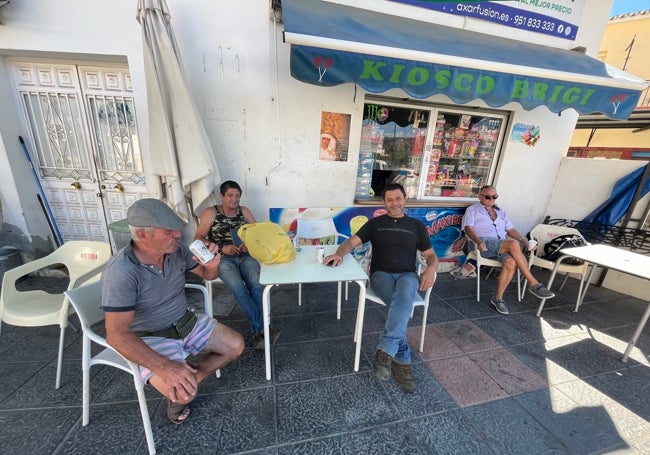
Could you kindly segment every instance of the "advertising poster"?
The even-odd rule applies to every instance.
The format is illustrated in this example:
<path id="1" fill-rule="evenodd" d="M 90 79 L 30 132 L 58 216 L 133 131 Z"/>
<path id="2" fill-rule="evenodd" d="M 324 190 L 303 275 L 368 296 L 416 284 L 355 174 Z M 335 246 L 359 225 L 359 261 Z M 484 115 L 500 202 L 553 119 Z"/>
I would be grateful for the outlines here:
<path id="1" fill-rule="evenodd" d="M 538 142 L 541 137 L 540 130 L 540 126 L 532 125 L 528 124 L 516 123 L 513 127 L 510 137 L 511 142 L 519 142 L 531 147 L 534 147 Z"/>
<path id="2" fill-rule="evenodd" d="M 440 207 L 406 207 L 405 214 L 420 220 L 425 224 L 429 233 L 431 244 L 440 260 L 438 272 L 450 272 L 464 261 L 463 247 L 465 243 L 465 238 L 461 230 L 461 223 L 465 208 L 459 207 L 448 208 Z M 354 235 L 367 220 L 385 213 L 384 206 L 357 206 L 344 208 L 269 208 L 269 220 L 280 225 L 292 237 L 294 236 L 298 219 L 314 219 L 333 218 L 336 227 L 338 232 L 347 236 Z M 356 259 L 367 269 L 371 255 L 370 245 L 363 245 L 353 252 Z M 334 237 L 330 239 L 321 239 L 321 243 L 334 243 Z"/>
<path id="3" fill-rule="evenodd" d="M 351 115 L 331 112 L 322 112 L 321 118 L 320 145 L 319 159 L 329 161 L 347 161 L 348 156 Z"/>

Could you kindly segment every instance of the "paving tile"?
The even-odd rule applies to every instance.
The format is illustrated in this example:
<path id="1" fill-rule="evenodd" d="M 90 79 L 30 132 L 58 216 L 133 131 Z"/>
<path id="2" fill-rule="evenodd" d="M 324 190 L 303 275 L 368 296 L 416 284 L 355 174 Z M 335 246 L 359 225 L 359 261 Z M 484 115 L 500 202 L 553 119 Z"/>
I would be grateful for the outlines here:
<path id="1" fill-rule="evenodd" d="M 588 379 L 587 382 L 593 387 L 599 390 L 610 398 L 645 420 L 650 422 L 650 369 L 644 366 L 639 366 L 632 368 L 628 368 L 622 367 L 619 371 L 597 375 Z"/>
<path id="2" fill-rule="evenodd" d="M 469 358 L 474 362 L 486 373 L 504 390 L 510 395 L 514 395 L 535 390 L 548 387 L 547 381 L 539 375 L 529 368 L 506 349 L 496 349 L 477 353 L 469 354 Z"/>
<path id="3" fill-rule="evenodd" d="M 459 356 L 452 358 L 444 359 L 425 362 L 426 366 L 454 400 L 461 408 L 467 407 L 479 403 L 484 403 L 509 396 L 497 383 L 474 362 L 467 356 Z"/>
<path id="4" fill-rule="evenodd" d="M 25 409 L 60 406 L 77 406 L 81 409 L 82 391 L 82 373 L 79 361 L 64 361 L 64 365 L 61 386 L 57 391 L 54 387 L 56 372 L 56 361 L 49 363 L 0 403 L 0 409 Z M 91 400 L 99 393 L 117 370 L 113 368 L 100 365 L 91 369 L 90 390 Z"/>
<path id="5" fill-rule="evenodd" d="M 20 410 L 10 412 L 0 411 L 0 426 L 2 430 L 2 449 L 3 453 L 27 454 L 51 454 L 80 419 L 81 415 L 80 408 L 54 409 Z"/>
<path id="6" fill-rule="evenodd" d="M 442 324 L 438 327 L 441 330 L 443 337 L 455 344 L 464 353 L 468 353 L 498 348 L 502 346 L 472 322 L 467 320 L 463 320 L 455 323 Z"/>
<path id="7" fill-rule="evenodd" d="M 274 376 L 276 383 L 280 383 L 321 378 L 353 373 L 356 344 L 351 337 L 336 339 L 320 340 L 312 342 L 296 343 L 289 345 L 282 345 L 274 347 Z M 363 355 L 360 361 L 360 370 L 368 370 L 371 366 Z"/>
<path id="8" fill-rule="evenodd" d="M 427 452 L 423 451 L 417 439 L 409 432 L 408 424 L 403 422 L 398 422 L 393 424 L 377 427 L 354 433 L 350 435 L 351 442 L 354 448 L 354 453 L 386 454 L 405 455 L 409 454 L 418 455 L 423 455 Z"/>
<path id="9" fill-rule="evenodd" d="M 508 346 L 542 340 L 544 339 L 542 333 L 539 320 L 533 314 L 528 313 L 514 314 L 503 316 L 473 320 L 476 325 L 503 346 Z"/>
<path id="10" fill-rule="evenodd" d="M 355 455 L 359 453 L 352 443 L 351 438 L 347 435 L 341 435 L 316 439 L 293 444 L 278 446 L 277 455 L 328 455 L 332 454 L 343 455 Z"/>
<path id="11" fill-rule="evenodd" d="M 445 336 L 441 326 L 428 325 L 425 334 L 425 341 L 422 353 L 417 353 L 418 357 L 423 360 L 429 360 L 459 355 L 463 352 L 452 340 Z M 410 327 L 407 332 L 407 338 L 409 346 L 413 347 L 415 352 L 419 349 L 420 335 L 420 328 Z"/>
<path id="12" fill-rule="evenodd" d="M 549 358 L 549 352 L 558 349 L 563 349 L 568 346 L 579 341 L 579 338 L 572 336 L 553 339 L 544 342 L 531 343 L 510 347 L 509 351 L 534 371 L 546 380 L 551 385 L 563 382 L 576 380 L 578 377 L 565 368 Z"/>
<path id="13" fill-rule="evenodd" d="M 455 454 L 462 455 L 469 454 L 482 455 L 497 454 L 487 444 L 482 434 L 466 421 L 463 410 L 456 409 L 448 412 L 431 415 L 411 420 L 407 424 L 407 428 L 417 442 L 417 447 L 425 454 L 451 455 Z"/>
<path id="14" fill-rule="evenodd" d="M 385 381 L 380 381 L 381 385 L 386 391 L 402 419 L 408 419 L 447 411 L 458 408 L 458 406 L 451 396 L 434 376 L 424 363 L 414 363 L 412 367 L 413 376 L 416 384 L 416 389 L 414 393 L 407 393 L 401 390 L 393 379 Z"/>
<path id="15" fill-rule="evenodd" d="M 518 395 L 513 398 L 530 414 L 574 454 L 590 454 L 606 448 L 614 448 L 626 444 L 619 435 L 608 414 L 601 407 L 589 408 L 581 407 L 564 394 L 555 388 Z"/>
<path id="16" fill-rule="evenodd" d="M 21 363 L 6 363 L 0 364 L 0 403 L 14 392 L 24 384 L 33 376 L 45 367 L 47 363 L 41 362 L 25 362 Z M 52 379 L 52 389 L 54 386 L 54 376 Z M 4 407 L 0 404 L 0 408 Z"/>
<path id="17" fill-rule="evenodd" d="M 286 384 L 276 386 L 277 414 L 277 435 L 279 444 L 321 437 L 398 420 L 399 416 L 392 404 L 389 396 L 376 378 L 369 371 L 359 374 L 328 379 Z"/>
<path id="18" fill-rule="evenodd" d="M 609 397 L 600 389 L 580 380 L 565 382 L 554 386 L 559 390 L 581 406 L 590 408 L 601 409 L 605 411 L 613 422 L 619 435 L 627 441 L 650 434 L 650 421 L 646 418 L 640 416 L 626 406 Z"/>
<path id="19" fill-rule="evenodd" d="M 191 404 L 191 413 L 187 421 L 180 425 L 171 425 L 166 418 L 166 408 L 163 404 L 157 408 L 152 419 L 152 425 L 157 447 L 160 453 L 204 454 L 209 453 L 234 453 L 252 450 L 264 449 L 275 445 L 275 417 L 273 393 L 269 387 L 222 394 L 198 396 Z"/>
<path id="20" fill-rule="evenodd" d="M 81 412 L 77 409 L 77 420 L 70 433 L 64 440 L 59 448 L 58 453 L 81 455 L 92 453 L 115 453 L 116 449 L 123 453 L 144 454 L 148 453 L 140 409 L 137 402 L 133 403 L 119 403 L 109 406 L 91 407 L 89 424 L 85 427 L 81 426 Z M 159 406 L 160 400 L 148 402 L 149 416 Z M 158 443 L 158 439 L 154 433 L 155 442 Z M 152 418 L 152 426 L 156 420 Z"/>
<path id="21" fill-rule="evenodd" d="M 480 432 L 492 450 L 500 454 L 567 454 L 567 448 L 543 426 L 537 422 L 533 416 L 527 412 L 512 398 L 508 398 L 465 408 L 464 416 L 475 430 Z M 495 428 L 500 430 L 495 432 Z"/>

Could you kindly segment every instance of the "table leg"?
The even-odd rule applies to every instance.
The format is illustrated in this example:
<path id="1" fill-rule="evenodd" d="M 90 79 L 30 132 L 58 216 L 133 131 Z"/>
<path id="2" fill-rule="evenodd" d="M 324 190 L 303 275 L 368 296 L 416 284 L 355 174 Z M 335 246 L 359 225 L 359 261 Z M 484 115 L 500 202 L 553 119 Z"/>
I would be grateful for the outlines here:
<path id="1" fill-rule="evenodd" d="M 578 312 L 579 307 L 582 305 L 583 301 L 591 282 L 592 277 L 596 269 L 596 265 L 595 264 L 591 264 L 590 266 L 591 268 L 587 276 L 586 281 L 584 284 L 584 288 L 582 288 L 582 283 L 581 286 L 581 291 L 578 297 L 578 299 L 574 312 Z"/>
<path id="2" fill-rule="evenodd" d="M 360 356 L 362 336 L 363 321 L 365 309 L 365 296 L 366 294 L 365 281 L 360 280 L 356 281 L 359 286 L 359 301 L 358 306 L 357 319 L 355 325 L 354 340 L 356 343 L 355 357 L 354 364 L 354 370 L 355 372 L 359 371 Z"/>
<path id="3" fill-rule="evenodd" d="M 547 285 L 546 287 L 550 290 L 553 282 L 558 270 L 560 264 L 563 259 L 568 256 L 565 255 L 558 258 L 556 262 L 549 280 Z M 538 317 L 540 317 L 544 306 L 547 299 L 546 298 L 542 298 L 541 300 L 540 298 L 540 302 L 536 315 Z"/>
<path id="4" fill-rule="evenodd" d="M 270 332 L 269 328 L 270 324 L 270 291 L 273 285 L 266 285 L 263 291 L 263 300 L 262 298 L 263 306 L 262 310 L 263 312 L 263 323 L 264 339 L 265 359 L 266 379 L 269 380 L 271 379 L 271 370 L 270 347 Z"/>
<path id="5" fill-rule="evenodd" d="M 634 333 L 632 338 L 629 343 L 624 353 L 622 360 L 623 362 L 627 362 L 628 358 L 640 335 L 644 327 L 650 316 L 650 302 L 648 302 L 648 305 Z"/>

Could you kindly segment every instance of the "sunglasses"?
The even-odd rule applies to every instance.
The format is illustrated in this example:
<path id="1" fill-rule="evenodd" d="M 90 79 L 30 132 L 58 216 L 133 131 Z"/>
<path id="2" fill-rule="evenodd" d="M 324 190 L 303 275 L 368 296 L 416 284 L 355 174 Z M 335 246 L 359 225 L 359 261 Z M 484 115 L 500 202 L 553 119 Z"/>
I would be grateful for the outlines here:
<path id="1" fill-rule="evenodd" d="M 482 195 L 481 193 L 480 197 L 481 196 L 488 200 L 496 200 L 498 197 L 498 195 Z"/>

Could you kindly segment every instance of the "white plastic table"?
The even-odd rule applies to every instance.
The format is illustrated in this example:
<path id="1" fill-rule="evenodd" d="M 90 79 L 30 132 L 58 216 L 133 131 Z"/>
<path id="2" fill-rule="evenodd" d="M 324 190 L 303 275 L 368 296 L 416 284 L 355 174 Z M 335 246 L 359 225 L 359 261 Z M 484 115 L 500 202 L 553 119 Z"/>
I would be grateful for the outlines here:
<path id="1" fill-rule="evenodd" d="M 564 257 L 569 256 L 578 258 L 593 264 L 645 279 L 650 280 L 650 257 L 622 249 L 602 244 L 561 249 L 561 253 Z M 622 358 L 622 362 L 626 362 L 642 331 L 650 316 L 650 300 L 647 306 L 626 349 Z M 596 267 L 592 267 L 586 285 L 588 288 L 592 276 Z M 554 270 L 551 275 L 554 276 L 557 270 Z M 559 259 L 556 264 L 556 268 L 560 261 Z"/>
<path id="2" fill-rule="evenodd" d="M 359 300 L 355 333 L 361 333 L 363 322 L 363 315 L 365 308 L 365 284 L 368 276 L 354 258 L 349 254 L 344 257 L 342 263 L 335 267 L 326 266 L 317 262 L 316 253 L 317 246 L 302 246 L 294 261 L 282 264 L 261 264 L 260 283 L 264 286 L 263 297 L 263 315 L 265 350 L 266 379 L 271 380 L 270 340 L 268 335 L 270 323 L 270 292 L 272 287 L 276 285 L 287 284 L 355 281 L 359 286 Z M 354 371 L 358 371 L 360 358 L 361 337 L 355 340 L 356 346 L 354 365 Z M 323 245 L 325 256 L 332 254 L 336 251 L 337 245 Z"/>

